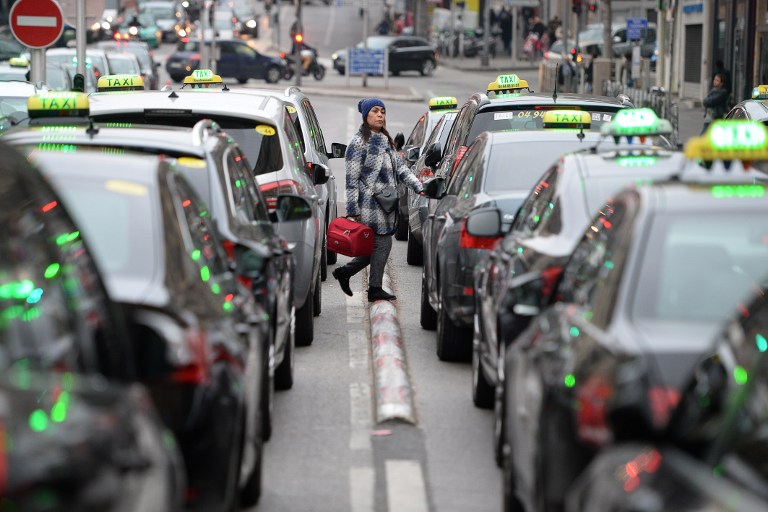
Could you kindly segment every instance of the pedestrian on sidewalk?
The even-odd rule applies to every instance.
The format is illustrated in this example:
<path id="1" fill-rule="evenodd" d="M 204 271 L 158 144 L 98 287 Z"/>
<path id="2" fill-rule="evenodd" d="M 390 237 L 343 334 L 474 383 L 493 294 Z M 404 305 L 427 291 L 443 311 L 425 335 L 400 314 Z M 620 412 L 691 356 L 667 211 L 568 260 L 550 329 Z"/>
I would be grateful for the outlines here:
<path id="1" fill-rule="evenodd" d="M 716 73 L 712 82 L 712 87 L 703 102 L 705 108 L 705 120 L 702 132 L 703 134 L 711 122 L 714 120 L 723 118 L 727 111 L 728 99 L 728 92 L 725 86 L 725 76 L 721 73 Z"/>
<path id="2" fill-rule="evenodd" d="M 506 6 L 504 6 L 499 16 L 499 23 L 501 31 L 501 37 L 504 47 L 505 54 L 510 57 L 511 55 L 512 27 L 512 14 Z"/>
<path id="3" fill-rule="evenodd" d="M 348 145 L 345 157 L 346 175 L 346 208 L 347 218 L 368 225 L 375 232 L 374 247 L 371 256 L 354 258 L 346 264 L 335 269 L 332 273 L 347 296 L 354 295 L 349 285 L 350 278 L 370 264 L 368 301 L 385 300 L 395 300 L 395 296 L 383 290 L 382 285 L 384 271 L 392 246 L 392 238 L 395 232 L 398 215 L 398 207 L 386 214 L 374 195 L 389 186 L 396 188 L 398 181 L 404 183 L 417 193 L 423 195 L 423 186 L 401 159 L 395 148 L 395 143 L 386 128 L 386 110 L 382 99 L 368 98 L 358 102 L 358 110 L 362 116 L 362 125 Z"/>

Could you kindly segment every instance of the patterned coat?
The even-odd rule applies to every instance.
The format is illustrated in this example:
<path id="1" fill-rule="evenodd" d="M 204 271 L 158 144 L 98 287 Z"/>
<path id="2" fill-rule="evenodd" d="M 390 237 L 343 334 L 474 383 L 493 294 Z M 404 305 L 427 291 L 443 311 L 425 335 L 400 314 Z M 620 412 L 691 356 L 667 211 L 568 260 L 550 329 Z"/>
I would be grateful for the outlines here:
<path id="1" fill-rule="evenodd" d="M 387 137 L 380 133 L 372 133 L 367 144 L 363 141 L 362 134 L 359 130 L 349 144 L 345 155 L 346 167 L 346 206 L 347 216 L 359 216 L 362 223 L 371 227 L 376 234 L 382 235 L 393 234 L 398 213 L 398 209 L 389 214 L 384 213 L 373 195 L 388 185 L 396 187 L 399 180 L 418 193 L 423 190 L 422 184 L 400 158 L 396 151 L 389 145 Z"/>

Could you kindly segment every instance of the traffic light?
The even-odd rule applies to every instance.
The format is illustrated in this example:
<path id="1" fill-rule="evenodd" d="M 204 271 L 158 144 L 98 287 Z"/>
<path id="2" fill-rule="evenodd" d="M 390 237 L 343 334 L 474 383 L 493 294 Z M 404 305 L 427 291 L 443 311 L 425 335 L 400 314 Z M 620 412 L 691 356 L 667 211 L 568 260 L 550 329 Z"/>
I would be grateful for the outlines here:
<path id="1" fill-rule="evenodd" d="M 582 0 L 572 0 L 572 10 L 574 14 L 580 15 L 582 11 Z"/>
<path id="2" fill-rule="evenodd" d="M 593 2 L 592 2 L 588 4 L 588 11 L 592 13 L 595 13 L 597 10 L 597 4 Z"/>

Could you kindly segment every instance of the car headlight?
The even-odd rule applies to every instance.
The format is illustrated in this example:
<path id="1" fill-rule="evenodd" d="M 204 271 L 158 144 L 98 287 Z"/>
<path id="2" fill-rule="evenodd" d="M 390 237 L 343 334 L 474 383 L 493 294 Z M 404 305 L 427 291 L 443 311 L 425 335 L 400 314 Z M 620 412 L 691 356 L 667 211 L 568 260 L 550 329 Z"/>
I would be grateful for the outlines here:
<path id="1" fill-rule="evenodd" d="M 91 26 L 91 30 L 96 31 L 100 29 L 101 25 L 97 22 Z"/>
<path id="2" fill-rule="evenodd" d="M 245 23 L 248 28 L 255 28 L 257 24 L 256 20 L 252 19 Z"/>
<path id="3" fill-rule="evenodd" d="M 138 33 L 138 28 L 134 26 L 133 26 L 129 28 L 128 32 L 132 35 L 137 35 Z"/>
<path id="4" fill-rule="evenodd" d="M 331 57 L 332 57 L 332 60 L 337 60 L 339 56 L 338 55 L 337 53 L 333 53 Z"/>

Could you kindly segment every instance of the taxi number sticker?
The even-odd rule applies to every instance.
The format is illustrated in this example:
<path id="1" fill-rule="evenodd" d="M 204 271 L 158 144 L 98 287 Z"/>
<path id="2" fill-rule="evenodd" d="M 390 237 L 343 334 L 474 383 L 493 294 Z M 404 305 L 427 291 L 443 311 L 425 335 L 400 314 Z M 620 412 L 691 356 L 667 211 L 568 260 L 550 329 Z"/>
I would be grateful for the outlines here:
<path id="1" fill-rule="evenodd" d="M 259 133 L 265 136 L 273 136 L 275 133 L 275 129 L 270 126 L 266 125 L 259 125 L 255 127 L 255 130 Z"/>
<path id="2" fill-rule="evenodd" d="M 606 122 L 610 122 L 612 119 L 612 115 L 608 114 L 603 114 L 603 121 Z"/>
<path id="3" fill-rule="evenodd" d="M 592 116 L 592 120 L 595 121 L 600 121 L 601 117 L 602 116 L 598 113 L 593 113 Z"/>
<path id="4" fill-rule="evenodd" d="M 497 112 L 499 113 L 494 113 L 494 121 L 499 120 L 509 119 L 513 119 L 515 117 L 515 113 L 513 112 Z"/>
<path id="5" fill-rule="evenodd" d="M 297 112 L 296 108 L 295 107 L 291 105 L 287 105 L 286 108 L 289 113 L 293 114 Z"/>
<path id="6" fill-rule="evenodd" d="M 204 168 L 206 165 L 202 159 L 189 157 L 181 157 L 177 159 L 178 164 L 188 168 Z"/>

